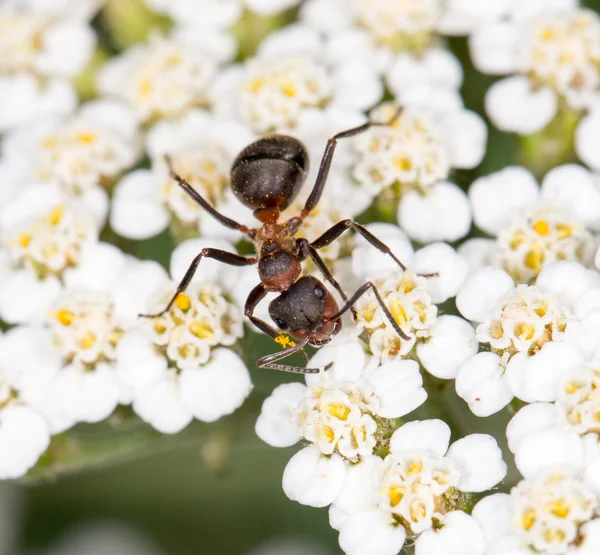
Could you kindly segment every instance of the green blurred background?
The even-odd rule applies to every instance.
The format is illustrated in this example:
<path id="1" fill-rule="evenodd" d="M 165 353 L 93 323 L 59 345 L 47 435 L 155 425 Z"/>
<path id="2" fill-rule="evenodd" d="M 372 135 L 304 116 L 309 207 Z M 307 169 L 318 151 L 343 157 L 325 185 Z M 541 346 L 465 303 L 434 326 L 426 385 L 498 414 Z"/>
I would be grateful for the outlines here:
<path id="1" fill-rule="evenodd" d="M 18 520 L 11 526 L 21 548 L 7 548 L 9 553 L 35 548 L 45 549 L 71 528 L 92 519 L 115 519 L 133 526 L 151 538 L 163 552 L 172 555 L 212 554 L 227 555 L 242 555 L 268 539 L 285 537 L 304 538 L 320 543 L 332 553 L 339 553 L 336 532 L 329 528 L 326 509 L 308 508 L 287 500 L 281 488 L 281 478 L 285 463 L 299 448 L 275 449 L 264 444 L 254 435 L 253 426 L 262 400 L 277 384 L 295 379 L 286 374 L 259 370 L 251 366 L 255 389 L 240 412 L 211 426 L 193 426 L 183 436 L 152 442 L 149 449 L 135 450 L 135 456 L 125 450 L 122 461 L 99 465 L 87 471 L 46 478 L 35 483 L 22 483 L 12 486 L 16 490 L 0 492 L 9 503 L 8 510 Z M 501 442 L 510 414 L 505 413 L 483 420 L 472 416 L 463 402 L 454 396 L 451 383 L 431 399 L 416 417 L 436 416 L 440 411 L 451 414 L 454 437 L 478 431 L 492 432 Z M 518 161 L 517 141 L 513 136 L 490 130 L 488 153 L 480 168 L 454 176 L 457 183 L 466 188 L 473 179 Z M 466 105 L 483 115 L 484 94 L 493 79 L 476 72 L 470 63 L 465 39 L 453 39 L 448 42 L 465 67 L 463 94 Z M 167 262 L 172 246 L 167 235 L 128 247 L 137 256 Z M 272 343 L 249 332 L 244 343 L 252 361 L 272 348 Z M 80 427 L 78 432 L 90 442 L 109 440 L 119 427 L 117 422 L 115 427 Z M 512 468 L 501 489 L 506 489 L 517 477 Z M 600 9 L 600 0 L 590 0 L 585 3 L 596 10 Z M 306 553 L 317 552 L 309 548 Z"/>

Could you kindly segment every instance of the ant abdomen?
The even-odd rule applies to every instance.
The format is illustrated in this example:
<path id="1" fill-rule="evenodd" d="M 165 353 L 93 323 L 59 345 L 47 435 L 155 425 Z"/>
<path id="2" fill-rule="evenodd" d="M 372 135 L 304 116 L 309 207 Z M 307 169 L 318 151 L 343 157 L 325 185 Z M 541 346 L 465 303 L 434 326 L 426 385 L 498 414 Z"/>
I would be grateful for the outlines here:
<path id="1" fill-rule="evenodd" d="M 306 177 L 309 165 L 308 155 L 302 143 L 293 137 L 282 135 L 273 135 L 258 140 L 244 148 L 233 162 L 231 173 L 231 186 L 236 197 L 245 205 L 259 212 L 273 210 L 279 211 L 285 209 L 297 196 Z M 258 212 L 257 216 L 263 221 Z"/>

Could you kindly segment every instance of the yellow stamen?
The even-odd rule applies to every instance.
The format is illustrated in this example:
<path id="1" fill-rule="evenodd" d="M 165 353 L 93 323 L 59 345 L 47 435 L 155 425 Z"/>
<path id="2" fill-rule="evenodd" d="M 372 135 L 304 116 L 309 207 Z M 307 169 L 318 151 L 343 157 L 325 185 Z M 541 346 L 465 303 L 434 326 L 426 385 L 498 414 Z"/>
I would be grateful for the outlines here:
<path id="1" fill-rule="evenodd" d="M 94 345 L 96 341 L 96 335 L 91 332 L 87 332 L 79 338 L 78 342 L 79 346 L 83 349 L 89 349 L 94 346 Z"/>
<path id="2" fill-rule="evenodd" d="M 327 408 L 329 413 L 333 416 L 341 420 L 347 420 L 350 413 L 350 408 L 344 405 L 338 404 L 329 404 Z"/>
<path id="3" fill-rule="evenodd" d="M 179 309 L 185 312 L 186 311 L 190 309 L 191 305 L 191 302 L 190 297 L 183 293 L 179 293 L 174 303 Z"/>
<path id="4" fill-rule="evenodd" d="M 517 337 L 522 340 L 531 340 L 535 333 L 535 328 L 532 324 L 528 323 L 518 323 L 515 327 L 514 332 Z"/>
<path id="5" fill-rule="evenodd" d="M 534 232 L 535 231 L 540 235 L 545 236 L 549 234 L 550 229 L 549 225 L 546 221 L 542 220 L 537 220 L 533 225 Z"/>
<path id="6" fill-rule="evenodd" d="M 47 221 L 49 225 L 54 226 L 58 225 L 61 221 L 64 213 L 64 205 L 59 205 L 52 210 L 48 216 Z"/>
<path id="7" fill-rule="evenodd" d="M 389 487 L 388 491 L 388 495 L 391 507 L 396 507 L 401 501 L 404 496 L 405 488 L 398 485 L 394 485 Z"/>
<path id="8" fill-rule="evenodd" d="M 75 314 L 67 309 L 62 309 L 56 312 L 56 318 L 62 325 L 67 326 L 71 325 L 75 319 Z"/>
<path id="9" fill-rule="evenodd" d="M 281 334 L 274 339 L 274 341 L 282 346 L 282 348 L 295 347 L 296 343 L 290 339 L 290 337 L 284 334 Z"/>
<path id="10" fill-rule="evenodd" d="M 532 528 L 536 521 L 536 513 L 534 509 L 528 509 L 524 514 L 521 520 L 521 525 L 524 529 L 528 531 Z"/>
<path id="11" fill-rule="evenodd" d="M 77 134 L 77 139 L 80 143 L 85 144 L 92 144 L 97 138 L 96 134 L 89 132 L 81 132 Z"/>
<path id="12" fill-rule="evenodd" d="M 547 504 L 545 509 L 549 511 L 554 515 L 560 518 L 564 518 L 567 517 L 570 511 L 569 509 L 562 500 L 558 500 Z"/>
<path id="13" fill-rule="evenodd" d="M 192 322 L 189 327 L 190 332 L 197 337 L 201 339 L 205 339 L 213 336 L 213 329 L 205 324 L 202 324 L 198 322 Z"/>

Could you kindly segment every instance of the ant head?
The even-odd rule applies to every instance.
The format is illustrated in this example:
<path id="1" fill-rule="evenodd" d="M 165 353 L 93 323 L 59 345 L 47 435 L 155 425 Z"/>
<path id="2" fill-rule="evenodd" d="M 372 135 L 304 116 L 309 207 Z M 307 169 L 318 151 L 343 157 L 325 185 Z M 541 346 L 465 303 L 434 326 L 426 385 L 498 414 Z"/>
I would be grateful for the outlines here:
<path id="1" fill-rule="evenodd" d="M 261 282 L 267 291 L 274 291 L 279 292 L 287 290 L 297 279 L 301 272 L 301 263 L 297 256 L 283 248 L 280 243 L 274 240 L 268 240 L 263 243 L 260 253 L 258 264 L 258 270 Z"/>
<path id="2" fill-rule="evenodd" d="M 297 281 L 286 291 L 273 300 L 269 306 L 269 313 L 273 321 L 282 331 L 311 333 L 321 328 L 324 323 L 324 314 L 326 310 L 326 301 L 329 296 L 327 289 L 319 280 L 311 276 L 304 276 Z"/>
<path id="3" fill-rule="evenodd" d="M 285 209 L 297 196 L 306 177 L 309 167 L 309 161 L 307 151 L 300 141 L 292 137 L 283 135 L 272 135 L 255 141 L 242 150 L 233 162 L 231 173 L 231 187 L 238 200 L 255 211 L 256 217 L 264 222 L 276 220 L 280 211 Z"/>

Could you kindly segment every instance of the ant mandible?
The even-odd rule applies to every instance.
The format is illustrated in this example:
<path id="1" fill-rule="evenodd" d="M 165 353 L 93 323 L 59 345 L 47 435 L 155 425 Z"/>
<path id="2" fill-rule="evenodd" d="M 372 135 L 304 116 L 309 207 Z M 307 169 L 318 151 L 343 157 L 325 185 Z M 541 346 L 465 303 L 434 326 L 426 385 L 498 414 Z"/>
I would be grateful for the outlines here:
<path id="1" fill-rule="evenodd" d="M 245 266 L 257 264 L 260 282 L 250 293 L 245 304 L 245 315 L 262 331 L 286 347 L 288 343 L 279 331 L 254 315 L 255 308 L 268 292 L 281 293 L 269 304 L 269 314 L 279 329 L 299 341 L 283 351 L 263 357 L 256 362 L 258 367 L 298 373 L 318 373 L 319 369 L 277 364 L 278 361 L 300 351 L 306 357 L 303 348 L 308 344 L 319 346 L 328 343 L 342 328 L 341 318 L 367 290 L 372 290 L 388 320 L 400 337 L 409 339 L 394 319 L 374 284 L 366 281 L 349 299 L 317 251 L 339 238 L 347 229 L 353 229 L 380 251 L 390 256 L 404 271 L 407 267 L 391 252 L 390 248 L 361 225 L 349 219 L 341 221 L 333 226 L 314 241 L 294 237 L 304 220 L 318 204 L 325 186 L 338 140 L 358 135 L 371 127 L 391 125 L 399 115 L 400 108 L 388 122 L 368 121 L 357 127 L 338 133 L 328 140 L 314 186 L 300 214 L 284 223 L 279 222 L 281 212 L 296 198 L 308 173 L 309 163 L 307 151 L 301 142 L 291 136 L 273 135 L 259 139 L 243 149 L 233 162 L 230 176 L 232 189 L 238 200 L 253 210 L 254 215 L 262 224 L 260 228 L 251 229 L 221 214 L 213 207 L 184 179 L 175 173 L 170 158 L 166 157 L 171 176 L 190 197 L 226 227 L 240 231 L 254 242 L 258 256 L 249 258 L 217 249 L 204 248 L 193 260 L 165 309 L 158 313 L 139 315 L 148 318 L 159 317 L 169 310 L 179 295 L 186 289 L 203 258 L 210 258 L 234 266 Z M 300 277 L 302 261 L 311 258 L 325 278 L 338 292 L 344 302 L 341 308 L 322 282 L 312 276 Z"/>

